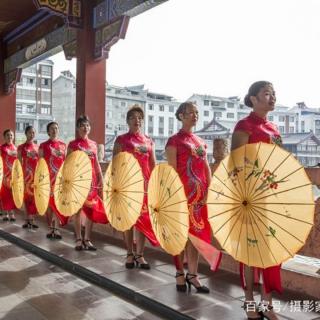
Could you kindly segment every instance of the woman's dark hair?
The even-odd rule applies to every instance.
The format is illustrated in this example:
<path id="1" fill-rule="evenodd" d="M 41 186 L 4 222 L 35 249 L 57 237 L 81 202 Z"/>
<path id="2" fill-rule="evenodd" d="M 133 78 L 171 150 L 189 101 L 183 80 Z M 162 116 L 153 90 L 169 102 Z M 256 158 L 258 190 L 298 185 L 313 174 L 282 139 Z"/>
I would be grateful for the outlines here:
<path id="1" fill-rule="evenodd" d="M 12 132 L 12 133 L 14 132 L 10 129 L 7 129 L 3 131 L 3 137 L 5 137 L 8 132 Z"/>
<path id="2" fill-rule="evenodd" d="M 30 130 L 35 128 L 31 125 L 28 125 L 25 129 L 25 134 L 27 134 L 29 130 Z"/>
<path id="3" fill-rule="evenodd" d="M 195 106 L 195 103 L 191 102 L 192 101 L 189 101 L 181 103 L 176 111 L 175 115 L 178 121 L 182 121 L 181 120 L 179 117 L 180 114 L 184 114 L 185 113 L 188 106 Z"/>
<path id="4" fill-rule="evenodd" d="M 57 125 L 59 127 L 58 123 L 54 121 L 50 122 L 47 124 L 47 133 L 49 133 L 49 130 L 52 125 Z"/>
<path id="5" fill-rule="evenodd" d="M 253 106 L 252 102 L 250 98 L 252 96 L 257 96 L 259 92 L 263 87 L 268 86 L 273 86 L 271 82 L 267 81 L 257 81 L 251 85 L 244 99 L 244 101 L 245 105 L 251 108 L 253 108 Z"/>
<path id="6" fill-rule="evenodd" d="M 86 115 L 83 115 L 79 116 L 79 117 L 76 122 L 76 126 L 77 128 L 82 127 L 80 126 L 86 123 L 88 123 L 90 126 L 90 121 L 88 116 Z"/>
<path id="7" fill-rule="evenodd" d="M 126 117 L 126 119 L 127 123 L 130 117 L 131 117 L 134 112 L 138 112 L 141 116 L 143 120 L 144 118 L 144 112 L 142 108 L 137 104 L 134 104 L 128 111 Z"/>

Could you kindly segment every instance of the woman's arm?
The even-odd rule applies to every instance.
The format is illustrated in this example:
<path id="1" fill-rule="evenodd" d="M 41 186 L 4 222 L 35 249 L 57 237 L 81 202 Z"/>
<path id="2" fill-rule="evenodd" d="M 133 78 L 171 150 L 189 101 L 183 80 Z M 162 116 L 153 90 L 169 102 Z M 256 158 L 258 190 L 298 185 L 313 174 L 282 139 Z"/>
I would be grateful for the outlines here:
<path id="1" fill-rule="evenodd" d="M 154 145 L 152 145 L 152 148 L 150 157 L 149 161 L 150 167 L 150 171 L 152 171 L 156 164 L 156 159 Z"/>
<path id="2" fill-rule="evenodd" d="M 113 157 L 115 156 L 122 151 L 121 146 L 117 141 L 114 143 L 113 152 Z"/>
<path id="3" fill-rule="evenodd" d="M 19 160 L 22 165 L 22 156 L 20 148 L 18 148 L 17 153 L 17 157 Z"/>
<path id="4" fill-rule="evenodd" d="M 167 160 L 169 165 L 171 165 L 176 171 L 177 169 L 177 149 L 175 147 L 169 146 L 165 149 Z"/>
<path id="5" fill-rule="evenodd" d="M 231 151 L 240 147 L 248 143 L 249 139 L 249 134 L 243 131 L 235 131 L 232 136 L 232 138 Z"/>

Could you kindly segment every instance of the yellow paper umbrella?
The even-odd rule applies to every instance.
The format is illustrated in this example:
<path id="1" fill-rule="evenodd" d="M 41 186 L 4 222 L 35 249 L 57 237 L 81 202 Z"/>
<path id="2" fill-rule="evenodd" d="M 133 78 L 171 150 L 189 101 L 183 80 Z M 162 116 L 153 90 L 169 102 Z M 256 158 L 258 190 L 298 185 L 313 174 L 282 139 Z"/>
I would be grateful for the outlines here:
<path id="1" fill-rule="evenodd" d="M 24 180 L 22 167 L 20 162 L 17 158 L 13 163 L 12 170 L 11 183 L 13 199 L 16 207 L 19 209 L 22 207 L 24 199 Z"/>
<path id="2" fill-rule="evenodd" d="M 303 246 L 313 225 L 315 204 L 313 198 L 312 185 L 304 169 L 292 154 L 274 144 L 258 143 L 243 146 L 231 152 L 229 156 L 223 160 L 214 173 L 208 193 L 208 216 L 214 235 L 225 250 L 237 260 L 251 266 L 264 268 L 277 265 L 291 257 Z"/>
<path id="3" fill-rule="evenodd" d="M 41 158 L 38 162 L 35 170 L 34 179 L 34 196 L 35 202 L 39 215 L 43 215 L 45 214 L 48 207 L 50 196 L 50 176 L 47 164 L 45 160 L 46 159 Z"/>
<path id="4" fill-rule="evenodd" d="M 143 203 L 144 195 L 144 178 L 139 163 L 132 154 L 125 152 L 120 152 L 112 160 L 105 174 L 104 191 L 103 193 L 105 210 L 109 221 L 112 226 L 119 231 L 125 231 L 130 229 L 137 221 L 140 215 Z"/>
<path id="5" fill-rule="evenodd" d="M 1 155 L 0 158 L 0 191 L 2 187 L 3 173 L 3 163 Z"/>
<path id="6" fill-rule="evenodd" d="M 169 164 L 159 164 L 153 170 L 149 181 L 148 190 L 148 204 L 152 227 L 157 238 L 162 248 L 171 255 L 178 255 L 184 249 L 188 239 L 189 225 L 189 214 L 186 196 L 185 195 L 184 188 L 178 175 L 174 169 Z"/>
<path id="7" fill-rule="evenodd" d="M 83 205 L 87 198 L 91 187 L 92 177 L 92 168 L 90 159 L 84 151 L 74 151 L 68 155 L 58 172 L 54 188 L 54 198 L 57 209 L 65 216 L 71 216 L 77 213 Z"/>

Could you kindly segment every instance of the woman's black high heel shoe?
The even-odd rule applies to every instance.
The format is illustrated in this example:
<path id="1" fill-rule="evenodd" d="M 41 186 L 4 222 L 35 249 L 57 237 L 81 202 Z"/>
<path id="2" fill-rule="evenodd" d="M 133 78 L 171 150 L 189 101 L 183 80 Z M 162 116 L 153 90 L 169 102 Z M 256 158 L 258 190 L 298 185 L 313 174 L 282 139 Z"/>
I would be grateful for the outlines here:
<path id="1" fill-rule="evenodd" d="M 137 260 L 143 257 L 144 256 L 139 254 L 134 256 L 134 260 L 136 264 L 136 267 L 139 268 L 147 270 L 151 269 L 150 268 L 150 267 L 149 263 L 141 263 Z"/>
<path id="2" fill-rule="evenodd" d="M 197 276 L 198 275 L 194 274 L 187 273 L 186 276 L 186 282 L 188 285 L 189 291 L 191 290 L 191 286 L 194 286 L 197 291 L 197 293 L 206 293 L 206 294 L 210 292 L 209 288 L 203 285 L 202 287 L 201 285 L 197 287 L 195 284 L 190 281 L 191 280 L 197 277 Z"/>
<path id="3" fill-rule="evenodd" d="M 134 258 L 133 259 L 133 261 L 131 262 L 127 262 L 125 263 L 125 267 L 128 269 L 133 269 L 135 264 L 134 259 Z M 128 253 L 127 255 L 127 259 L 129 257 L 133 257 L 135 256 L 134 255 L 133 253 Z"/>
<path id="4" fill-rule="evenodd" d="M 76 244 L 75 249 L 76 251 L 80 251 L 83 250 L 83 242 L 81 238 L 77 239 L 76 240 Z"/>
<path id="5" fill-rule="evenodd" d="M 90 239 L 86 239 L 84 240 L 83 241 L 83 245 L 85 250 L 94 251 L 95 251 L 98 249 L 92 244 Z"/>
<path id="6" fill-rule="evenodd" d="M 258 313 L 257 317 L 250 317 L 247 315 L 247 320 L 262 320 L 264 319 L 263 315 L 260 314 L 262 313 L 257 311 L 258 309 L 255 302 L 253 301 L 245 301 L 242 307 L 246 313 L 250 312 L 250 311 Z"/>
<path id="7" fill-rule="evenodd" d="M 176 290 L 179 292 L 186 292 L 187 290 L 187 286 L 184 282 L 184 284 L 176 284 Z M 182 277 L 184 277 L 184 273 L 182 272 L 183 273 L 179 272 L 176 272 L 175 278 Z"/>

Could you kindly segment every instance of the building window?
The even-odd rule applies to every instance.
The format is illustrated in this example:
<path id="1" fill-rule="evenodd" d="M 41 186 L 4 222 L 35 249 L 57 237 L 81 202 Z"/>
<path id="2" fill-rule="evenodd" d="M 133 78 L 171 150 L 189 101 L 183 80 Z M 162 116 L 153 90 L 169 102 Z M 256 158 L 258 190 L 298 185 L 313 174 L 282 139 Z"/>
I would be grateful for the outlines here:
<path id="1" fill-rule="evenodd" d="M 294 133 L 294 127 L 290 126 L 289 129 L 289 133 Z"/>
<path id="2" fill-rule="evenodd" d="M 205 106 L 209 106 L 209 100 L 204 100 L 204 104 Z"/>
<path id="3" fill-rule="evenodd" d="M 274 119 L 274 118 L 271 114 L 269 117 L 268 115 L 268 120 L 271 121 L 275 120 Z"/>
<path id="4" fill-rule="evenodd" d="M 228 102 L 227 105 L 228 108 L 234 108 L 234 103 Z"/>
<path id="5" fill-rule="evenodd" d="M 285 120 L 285 116 L 279 116 L 279 122 L 284 122 Z"/>
<path id="6" fill-rule="evenodd" d="M 122 106 L 120 107 L 126 107 L 126 102 L 122 101 L 121 101 L 120 105 Z"/>
<path id="7" fill-rule="evenodd" d="M 159 117 L 159 126 L 162 127 L 163 127 L 164 123 L 164 117 Z"/>
<path id="8" fill-rule="evenodd" d="M 294 117 L 292 116 L 289 117 L 289 122 L 294 122 Z"/>
<path id="9" fill-rule="evenodd" d="M 164 134 L 164 128 L 159 128 L 161 127 L 157 128 L 160 130 L 158 131 L 160 136 L 163 136 Z"/>
<path id="10" fill-rule="evenodd" d="M 18 113 L 22 113 L 22 105 L 18 104 L 16 106 L 16 112 Z"/>
<path id="11" fill-rule="evenodd" d="M 108 123 L 107 125 L 106 123 L 106 129 L 108 129 L 112 130 L 113 128 L 113 124 L 112 123 Z"/>
<path id="12" fill-rule="evenodd" d="M 149 104 L 148 106 L 148 110 L 154 110 L 154 105 L 153 104 Z"/>
<path id="13" fill-rule="evenodd" d="M 320 120 L 315 120 L 315 124 L 316 126 L 320 126 Z"/>
<path id="14" fill-rule="evenodd" d="M 153 135 L 153 127 L 149 126 L 148 129 L 148 133 L 149 135 Z"/>
<path id="15" fill-rule="evenodd" d="M 211 101 L 211 106 L 220 106 L 220 101 Z"/>
<path id="16" fill-rule="evenodd" d="M 173 117 L 169 117 L 169 121 L 168 132 L 169 135 L 172 135 L 174 130 L 174 119 Z"/>
<path id="17" fill-rule="evenodd" d="M 41 70 L 41 74 L 44 75 L 46 75 L 51 76 L 51 72 L 52 68 L 51 66 L 42 65 L 40 66 Z"/>
<path id="18" fill-rule="evenodd" d="M 51 113 L 51 108 L 50 106 L 42 105 L 41 108 L 41 114 L 46 114 L 50 115 Z"/>
<path id="19" fill-rule="evenodd" d="M 106 116 L 107 121 L 108 119 L 112 119 L 113 117 L 113 112 L 111 111 L 107 111 Z"/>
<path id="20" fill-rule="evenodd" d="M 223 117 L 222 116 L 222 112 L 214 112 L 214 117 L 215 119 Z"/>
<path id="21" fill-rule="evenodd" d="M 170 105 L 169 108 L 169 112 L 173 113 L 174 111 L 174 106 Z"/>
<path id="22" fill-rule="evenodd" d="M 279 129 L 280 133 L 284 133 L 285 131 L 285 127 L 283 126 L 279 126 Z"/>
<path id="23" fill-rule="evenodd" d="M 301 121 L 301 132 L 304 133 L 305 131 L 305 121 Z"/>
<path id="24" fill-rule="evenodd" d="M 209 116 L 209 111 L 205 110 L 204 111 L 204 116 L 207 117 Z"/>
<path id="25" fill-rule="evenodd" d="M 227 118 L 234 118 L 234 113 L 227 113 Z"/>
<path id="26" fill-rule="evenodd" d="M 203 127 L 206 127 L 209 123 L 209 121 L 204 121 L 203 123 Z"/>
<path id="27" fill-rule="evenodd" d="M 159 111 L 163 112 L 164 110 L 164 105 L 159 105 Z"/>
<path id="28" fill-rule="evenodd" d="M 27 105 L 27 113 L 35 113 L 35 106 L 33 105 Z"/>
<path id="29" fill-rule="evenodd" d="M 45 78 L 41 78 L 41 87 L 44 88 L 50 88 L 50 79 Z"/>

